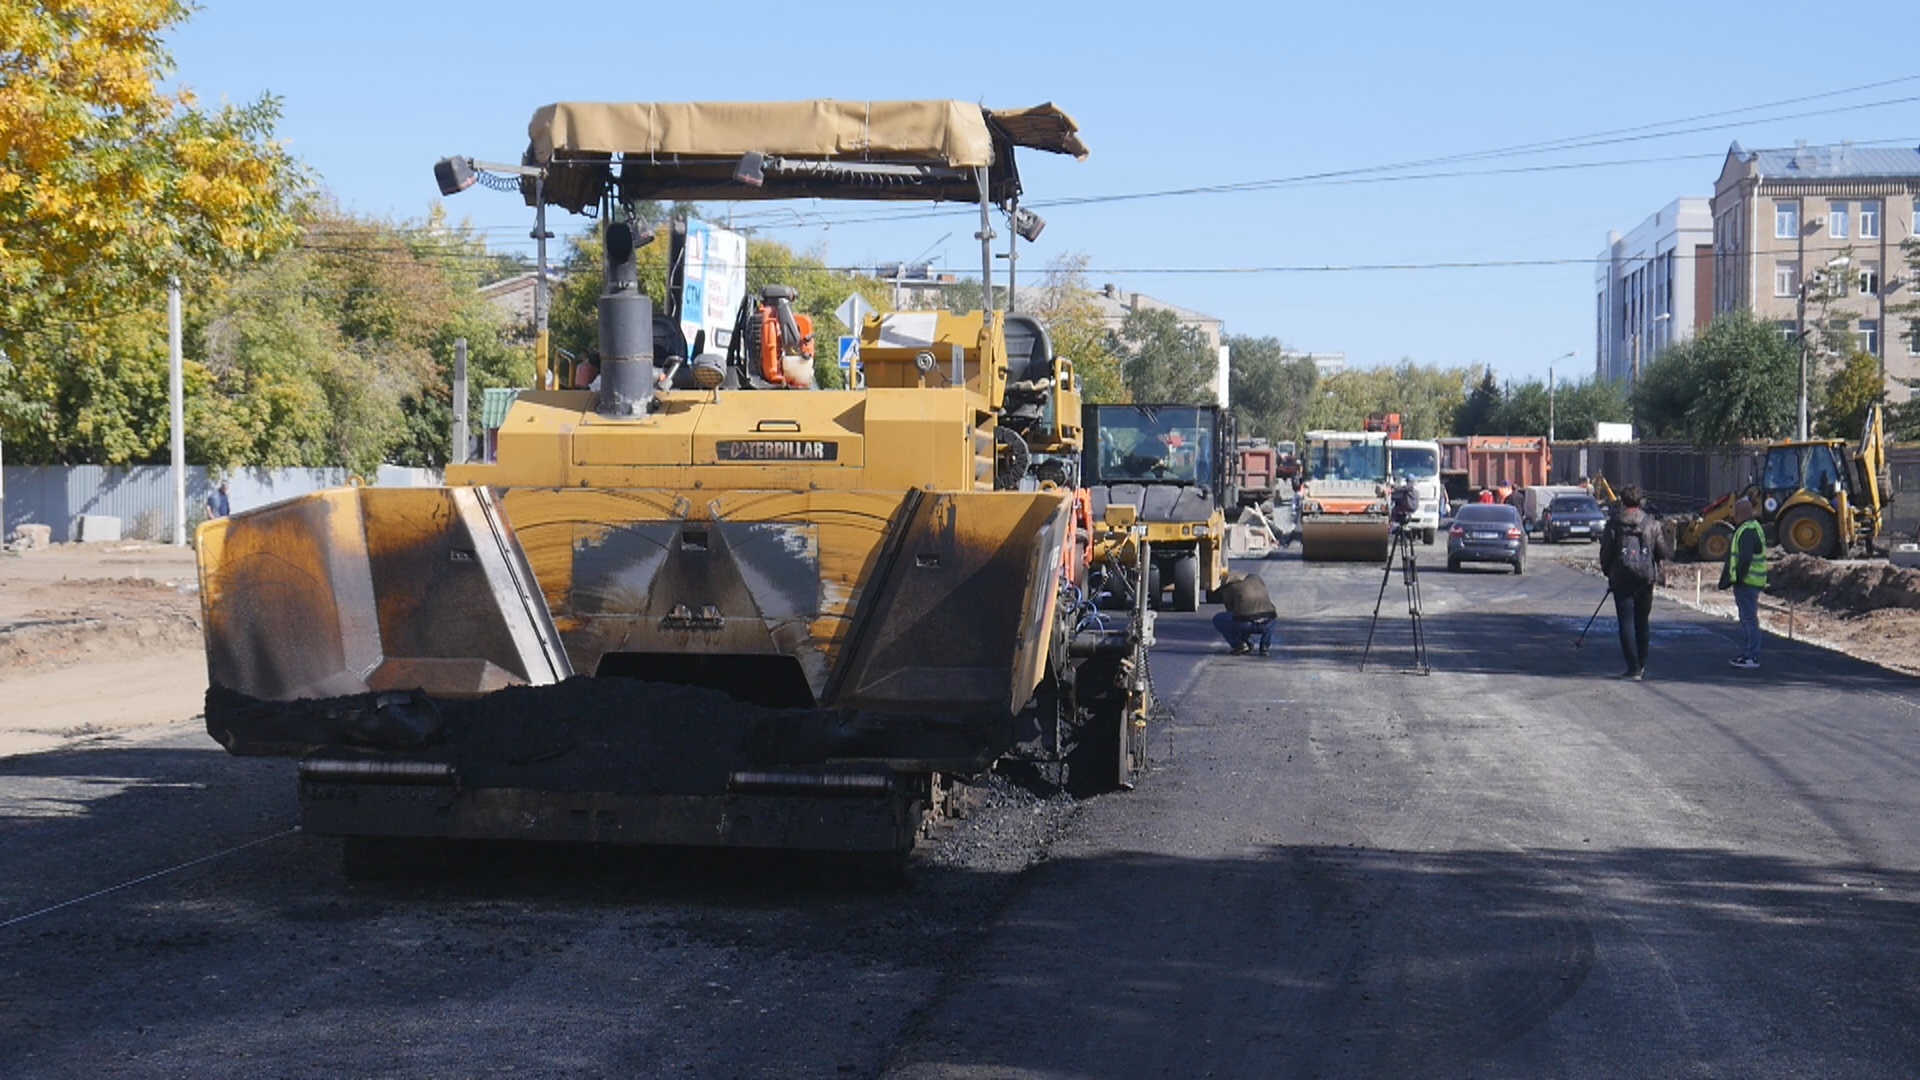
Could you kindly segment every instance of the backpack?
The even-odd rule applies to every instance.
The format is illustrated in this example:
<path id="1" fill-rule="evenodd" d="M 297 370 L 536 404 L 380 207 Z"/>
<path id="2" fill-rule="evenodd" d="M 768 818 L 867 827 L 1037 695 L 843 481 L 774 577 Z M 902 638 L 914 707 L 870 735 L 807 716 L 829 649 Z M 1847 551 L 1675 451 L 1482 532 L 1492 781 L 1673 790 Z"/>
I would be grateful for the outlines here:
<path id="1" fill-rule="evenodd" d="M 1642 532 L 1640 526 L 1623 523 L 1620 528 L 1620 546 L 1616 565 L 1634 582 L 1643 584 L 1652 581 L 1654 576 L 1654 552 Z"/>

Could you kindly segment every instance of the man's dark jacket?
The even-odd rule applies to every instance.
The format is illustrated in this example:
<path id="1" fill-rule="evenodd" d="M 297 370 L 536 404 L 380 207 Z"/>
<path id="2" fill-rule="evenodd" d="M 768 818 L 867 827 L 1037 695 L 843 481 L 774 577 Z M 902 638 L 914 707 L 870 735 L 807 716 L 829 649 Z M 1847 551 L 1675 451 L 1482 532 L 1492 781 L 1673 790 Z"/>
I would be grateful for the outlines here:
<path id="1" fill-rule="evenodd" d="M 1673 554 L 1671 545 L 1659 520 L 1638 507 L 1626 508 L 1609 522 L 1603 531 L 1599 556 L 1601 568 L 1615 592 L 1630 592 L 1650 584 L 1631 577 L 1619 557 L 1622 546 L 1622 535 L 1629 527 L 1637 527 L 1652 553 L 1657 578 L 1660 564 L 1670 561 Z"/>
<path id="2" fill-rule="evenodd" d="M 1222 586 L 1219 591 L 1220 598 L 1226 610 L 1236 618 L 1246 620 L 1270 619 L 1278 615 L 1263 579 L 1257 575 L 1247 575 L 1235 579 Z"/>

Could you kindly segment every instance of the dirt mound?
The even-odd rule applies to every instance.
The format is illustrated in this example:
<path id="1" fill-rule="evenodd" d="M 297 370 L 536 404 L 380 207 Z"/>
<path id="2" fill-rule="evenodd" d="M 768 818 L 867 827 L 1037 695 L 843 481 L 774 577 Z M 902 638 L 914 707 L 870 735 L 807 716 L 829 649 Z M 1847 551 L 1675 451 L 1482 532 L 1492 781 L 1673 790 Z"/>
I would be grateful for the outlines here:
<path id="1" fill-rule="evenodd" d="M 1769 594 L 1851 615 L 1889 609 L 1920 610 L 1920 572 L 1877 562 L 1830 561 L 1805 555 L 1787 554 L 1772 562 L 1769 568 Z"/>
<path id="2" fill-rule="evenodd" d="M 173 583 L 135 576 L 103 579 L 64 579 L 41 582 L 1 582 L 0 597 L 0 676 L 100 659 L 123 660 L 154 654 L 200 649 L 202 644 L 197 593 Z"/>

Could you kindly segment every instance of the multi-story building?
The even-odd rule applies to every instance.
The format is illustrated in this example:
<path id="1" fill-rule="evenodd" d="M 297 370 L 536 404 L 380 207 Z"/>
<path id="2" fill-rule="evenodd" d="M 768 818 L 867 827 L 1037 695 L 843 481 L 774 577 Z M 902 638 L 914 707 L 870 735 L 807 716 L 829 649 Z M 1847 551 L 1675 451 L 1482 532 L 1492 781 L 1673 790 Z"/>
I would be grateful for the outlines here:
<path id="1" fill-rule="evenodd" d="M 1287 351 L 1282 353 L 1282 359 L 1287 361 L 1310 360 L 1315 366 L 1317 375 L 1323 378 L 1346 371 L 1346 358 L 1344 352 L 1307 352 Z"/>
<path id="2" fill-rule="evenodd" d="M 1112 284 L 1105 284 L 1094 296 L 1094 301 L 1103 322 L 1110 331 L 1118 332 L 1127 315 L 1137 310 L 1163 310 L 1172 312 L 1181 325 L 1197 331 L 1209 347 L 1216 350 L 1222 343 L 1224 324 L 1221 319 L 1182 307 L 1136 292 L 1130 292 Z"/>
<path id="3" fill-rule="evenodd" d="M 1713 256 L 1710 200 L 1704 197 L 1681 197 L 1655 213 L 1625 236 L 1613 231 L 1596 265 L 1596 311 L 1595 370 L 1597 378 L 1615 382 L 1636 380 L 1642 367 L 1667 345 L 1690 338 L 1695 330 L 1710 323 L 1713 309 Z"/>
<path id="4" fill-rule="evenodd" d="M 1749 310 L 1756 318 L 1777 324 L 1783 333 L 1801 340 L 1817 321 L 1840 315 L 1851 321 L 1856 347 L 1879 357 L 1890 401 L 1906 402 L 1913 380 L 1920 377 L 1920 339 L 1914 315 L 1901 309 L 1920 297 L 1908 279 L 1904 245 L 1916 240 L 1916 196 L 1920 194 L 1920 149 L 1798 145 L 1792 149 L 1745 151 L 1735 142 L 1727 156 L 1712 199 L 1715 313 Z"/>

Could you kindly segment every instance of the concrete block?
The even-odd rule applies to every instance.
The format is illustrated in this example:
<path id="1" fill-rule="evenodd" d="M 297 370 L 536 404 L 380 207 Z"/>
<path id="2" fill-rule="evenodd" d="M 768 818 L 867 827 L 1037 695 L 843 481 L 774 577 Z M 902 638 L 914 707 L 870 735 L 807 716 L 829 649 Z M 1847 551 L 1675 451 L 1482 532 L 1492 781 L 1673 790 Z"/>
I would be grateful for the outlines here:
<path id="1" fill-rule="evenodd" d="M 117 516 L 101 515 L 81 515 L 78 520 L 77 541 L 83 543 L 116 542 L 121 539 L 121 520 Z"/>
<path id="2" fill-rule="evenodd" d="M 44 524 L 26 524 L 18 527 L 14 530 L 12 541 L 16 549 L 23 551 L 49 548 L 51 544 L 51 526 Z"/>
<path id="3" fill-rule="evenodd" d="M 1226 544 L 1226 553 L 1229 558 L 1264 558 L 1272 552 L 1271 537 L 1263 526 L 1235 522 L 1227 527 Z"/>
<path id="4" fill-rule="evenodd" d="M 1920 544 L 1910 543 L 1902 543 L 1894 546 L 1889 553 L 1889 561 L 1893 566 L 1912 569 L 1920 567 Z"/>

